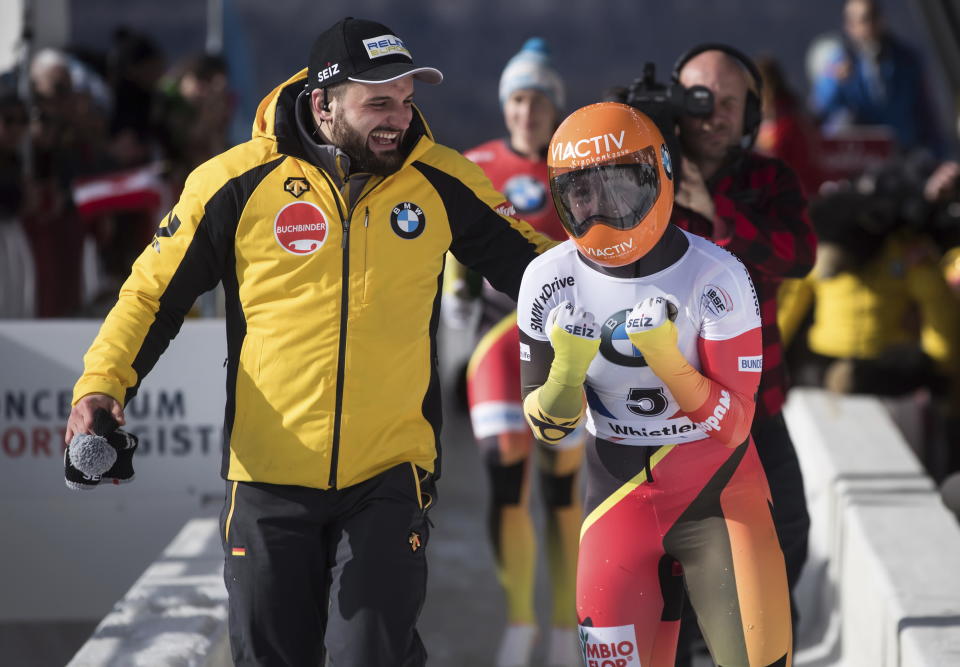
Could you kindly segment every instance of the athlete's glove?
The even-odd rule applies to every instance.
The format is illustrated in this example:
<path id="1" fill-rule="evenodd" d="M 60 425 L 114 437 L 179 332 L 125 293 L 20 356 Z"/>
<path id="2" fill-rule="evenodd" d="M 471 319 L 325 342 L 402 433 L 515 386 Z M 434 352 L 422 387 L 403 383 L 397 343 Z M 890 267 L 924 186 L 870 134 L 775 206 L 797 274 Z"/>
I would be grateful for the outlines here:
<path id="1" fill-rule="evenodd" d="M 546 329 L 549 340 L 554 350 L 554 358 L 546 382 L 528 395 L 524 401 L 524 412 L 527 421 L 538 440 L 554 445 L 574 431 L 582 419 L 584 408 L 583 384 L 589 367 L 599 348 L 600 340 L 600 329 L 591 313 L 574 307 L 569 301 L 564 301 L 549 312 L 546 322 Z"/>
<path id="2" fill-rule="evenodd" d="M 95 434 L 76 434 L 64 452 L 65 482 L 67 487 L 73 490 L 88 490 L 97 486 L 101 480 L 109 480 L 115 484 L 129 482 L 134 478 L 133 459 L 138 443 L 136 436 L 118 428 L 117 423 L 109 412 L 103 409 L 98 409 L 95 414 L 92 428 Z"/>
<path id="3" fill-rule="evenodd" d="M 638 303 L 627 316 L 625 328 L 630 341 L 643 355 L 648 366 L 667 387 L 681 409 L 699 428 L 726 445 L 732 447 L 738 446 L 748 437 L 754 409 L 751 397 L 744 396 L 704 376 L 689 363 L 678 347 L 678 329 L 672 320 L 676 317 L 676 307 L 663 297 L 652 297 Z"/>
<path id="4" fill-rule="evenodd" d="M 546 321 L 546 332 L 555 353 L 548 379 L 565 386 L 579 386 L 584 383 L 587 371 L 599 348 L 600 342 L 600 329 L 592 313 L 576 307 L 569 301 L 564 301 L 551 310 Z"/>
<path id="5" fill-rule="evenodd" d="M 636 304 L 626 318 L 625 329 L 631 342 L 643 355 L 648 364 L 653 360 L 678 353 L 678 332 L 676 326 L 669 316 L 671 304 L 665 297 L 650 297 Z"/>
<path id="6" fill-rule="evenodd" d="M 691 366 L 678 347 L 678 329 L 669 315 L 675 315 L 676 307 L 663 297 L 650 297 L 636 304 L 626 318 L 625 328 L 630 341 L 643 355 L 648 366 L 668 387 L 682 410 L 692 412 L 703 406 L 710 393 L 710 381 Z"/>

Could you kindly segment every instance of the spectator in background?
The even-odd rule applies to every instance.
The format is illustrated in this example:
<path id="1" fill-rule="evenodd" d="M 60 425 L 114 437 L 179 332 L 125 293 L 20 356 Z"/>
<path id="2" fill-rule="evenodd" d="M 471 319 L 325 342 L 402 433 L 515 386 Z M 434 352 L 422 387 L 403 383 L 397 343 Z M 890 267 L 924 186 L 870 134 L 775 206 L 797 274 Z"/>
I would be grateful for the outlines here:
<path id="1" fill-rule="evenodd" d="M 21 146 L 28 128 L 29 120 L 26 107 L 18 97 L 10 93 L 0 96 L 0 224 L 11 223 L 19 214 L 23 198 L 23 167 L 20 155 Z"/>
<path id="2" fill-rule="evenodd" d="M 128 167 L 148 162 L 155 150 L 155 131 L 153 116 L 157 86 L 165 67 L 163 54 L 150 38 L 121 26 L 115 31 L 113 47 L 108 57 L 108 65 L 111 83 L 114 93 L 114 107 L 110 125 L 111 153 L 118 164 Z"/>
<path id="3" fill-rule="evenodd" d="M 680 121 L 680 139 L 683 149 L 674 220 L 686 230 L 711 239 L 740 258 L 748 269 L 757 293 L 762 324 L 763 362 L 752 432 L 770 486 L 776 528 L 783 549 L 791 589 L 796 584 L 806 560 L 809 525 L 801 469 L 781 411 L 788 387 L 777 320 L 777 292 L 783 279 L 804 277 L 813 266 L 817 243 L 806 212 L 806 201 L 795 173 L 780 160 L 759 155 L 751 150 L 761 119 L 762 80 L 753 62 L 738 50 L 719 44 L 701 44 L 684 53 L 674 66 L 674 75 L 684 86 L 703 85 L 712 91 L 715 101 L 713 113 L 704 119 L 685 115 Z M 677 664 L 689 664 L 690 631 L 695 629 L 691 618 L 684 618 Z"/>
<path id="4" fill-rule="evenodd" d="M 933 386 L 952 374 L 960 342 L 960 311 L 939 270 L 937 253 L 890 212 L 894 207 L 886 200 L 852 190 L 840 190 L 816 199 L 811 205 L 811 217 L 819 238 L 818 260 L 812 272 L 783 297 L 779 319 L 785 342 L 790 342 L 808 309 L 813 308 L 813 321 L 806 338 L 812 356 L 804 368 L 797 371 L 798 380 L 844 393 L 866 393 L 896 396 L 906 394 L 922 386 Z"/>
<path id="5" fill-rule="evenodd" d="M 162 207 L 167 206 L 166 189 L 160 181 L 159 148 L 153 116 L 157 83 L 164 65 L 164 57 L 152 40 L 146 36 L 122 27 L 115 30 L 113 43 L 105 58 L 107 75 L 112 91 L 112 113 L 106 121 L 99 159 L 79 170 L 73 185 L 73 194 L 86 229 L 95 241 L 96 259 L 85 266 L 85 300 L 89 315 L 102 316 L 109 305 L 103 299 L 112 297 L 136 258 L 152 238 Z"/>
<path id="6" fill-rule="evenodd" d="M 0 318 L 27 318 L 35 316 L 35 269 L 29 244 L 20 223 L 20 216 L 24 199 L 24 175 L 20 152 L 28 127 L 27 108 L 13 93 L 0 94 Z"/>
<path id="7" fill-rule="evenodd" d="M 479 444 L 490 481 L 489 530 L 500 582 L 506 595 L 508 625 L 496 657 L 496 667 L 528 666 L 537 634 L 534 599 L 536 536 L 530 510 L 533 460 L 539 472 L 540 487 L 548 517 L 546 524 L 546 547 L 552 593 L 551 633 L 547 643 L 547 666 L 579 665 L 574 590 L 581 508 L 577 482 L 583 451 L 582 431 L 558 447 L 535 446 L 533 436 L 523 418 L 520 391 L 519 335 L 516 323 L 516 302 L 484 283 L 480 327 L 483 335 L 468 365 L 468 393 L 473 434 Z M 465 152 L 465 156 L 478 164 L 515 209 L 517 216 L 557 241 L 566 237 L 552 199 L 547 174 L 546 151 L 564 107 L 565 88 L 542 38 L 531 38 L 507 64 L 500 78 L 499 97 L 509 137 L 490 141 Z M 466 287 L 466 280 L 447 298 L 456 298 Z M 446 271 L 453 275 L 456 269 L 449 260 Z"/>
<path id="8" fill-rule="evenodd" d="M 89 97 L 91 104 L 97 108 L 99 112 L 109 118 L 113 105 L 113 93 L 106 79 L 106 54 L 99 51 L 72 46 L 65 52 L 68 60 L 68 65 L 74 90 Z"/>
<path id="9" fill-rule="evenodd" d="M 73 91 L 72 81 L 69 70 L 68 58 L 62 52 L 52 49 L 42 49 L 35 54 L 31 60 L 30 67 L 31 84 L 35 95 L 44 99 L 62 99 Z"/>
<path id="10" fill-rule="evenodd" d="M 756 147 L 759 152 L 781 159 L 793 169 L 808 195 L 816 194 L 821 182 L 821 175 L 817 158 L 818 133 L 814 122 L 808 115 L 801 100 L 790 87 L 776 58 L 768 56 L 757 59 L 756 64 L 763 80 L 762 95 L 763 122 L 760 127 Z"/>
<path id="11" fill-rule="evenodd" d="M 812 104 L 822 123 L 829 125 L 855 124 L 860 125 L 885 125 L 891 128 L 901 148 L 905 150 L 924 148 L 941 157 L 945 151 L 944 141 L 925 84 L 922 63 L 915 51 L 890 33 L 885 23 L 878 0 L 846 0 L 844 8 L 845 47 L 830 65 L 814 82 Z"/>
<path id="12" fill-rule="evenodd" d="M 162 79 L 154 113 L 160 142 L 169 164 L 169 175 L 174 192 L 179 192 L 187 174 L 206 160 L 228 148 L 228 135 L 234 103 L 228 84 L 227 63 L 218 55 L 200 54 L 187 59 L 168 76 Z"/>
<path id="13" fill-rule="evenodd" d="M 109 119 L 109 92 L 104 88 L 105 82 L 90 68 L 66 52 L 50 49 L 44 49 L 37 52 L 31 62 L 30 73 L 34 97 L 35 113 L 49 117 L 56 135 L 52 142 L 70 176 L 89 174 L 103 168 L 108 159 L 106 148 Z"/>
<path id="14" fill-rule="evenodd" d="M 869 194 L 848 190 L 831 193 L 811 203 L 811 216 L 820 240 L 817 265 L 806 279 L 795 281 L 781 294 L 780 325 L 786 344 L 797 335 L 805 316 L 812 310 L 812 322 L 805 336 L 806 349 L 795 355 L 799 360 L 794 373 L 799 384 L 818 386 L 841 393 L 904 396 L 922 388 L 929 391 L 934 400 L 931 416 L 955 433 L 958 366 L 960 359 L 960 304 L 948 288 L 939 266 L 940 254 L 930 242 L 927 231 L 900 213 L 904 208 L 885 193 Z M 925 434 L 922 458 L 936 480 L 957 467 L 958 457 L 949 450 L 957 445 L 940 441 L 944 430 L 936 428 Z"/>
<path id="15" fill-rule="evenodd" d="M 939 214 L 936 219 L 940 223 L 933 226 L 937 233 L 935 240 L 943 255 L 941 263 L 946 281 L 956 296 L 960 299 L 960 163 L 950 160 L 939 164 L 927 178 L 924 183 L 923 193 L 925 201 L 932 205 Z"/>
<path id="16" fill-rule="evenodd" d="M 75 315 L 80 307 L 81 263 L 83 228 L 73 203 L 70 186 L 84 152 L 79 147 L 82 138 L 75 124 L 73 114 L 75 96 L 67 59 L 61 52 L 48 50 L 38 52 L 30 67 L 34 106 L 30 112 L 30 155 L 29 170 L 25 175 L 20 220 L 29 242 L 36 265 L 37 317 L 62 317 Z"/>

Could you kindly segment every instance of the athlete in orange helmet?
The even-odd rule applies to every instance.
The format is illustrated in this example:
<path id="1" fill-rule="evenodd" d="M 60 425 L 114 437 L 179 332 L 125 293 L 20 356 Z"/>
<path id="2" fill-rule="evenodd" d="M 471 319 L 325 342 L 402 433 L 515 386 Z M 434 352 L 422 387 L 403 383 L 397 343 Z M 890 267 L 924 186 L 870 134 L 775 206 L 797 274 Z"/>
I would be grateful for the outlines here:
<path id="1" fill-rule="evenodd" d="M 790 610 L 784 561 L 772 520 L 769 489 L 750 434 L 755 395 L 763 363 L 759 308 L 752 282 L 742 262 L 711 242 L 668 224 L 673 202 L 673 170 L 664 139 L 652 121 L 629 106 L 606 102 L 577 110 L 558 127 L 548 157 L 553 197 L 570 240 L 542 254 L 527 267 L 517 302 L 524 415 L 539 441 L 560 445 L 584 420 L 588 438 L 584 468 L 587 490 L 577 570 L 577 614 L 585 664 L 673 667 L 685 589 L 717 665 L 790 667 L 792 658 Z"/>
<path id="2" fill-rule="evenodd" d="M 555 132 L 549 148 L 548 169 L 555 204 L 567 231 L 582 254 L 597 264 L 614 267 L 627 265 L 648 253 L 660 240 L 669 221 L 673 203 L 673 177 L 670 157 L 660 133 L 649 118 L 626 105 L 614 103 L 600 103 L 584 108 L 564 121 Z"/>

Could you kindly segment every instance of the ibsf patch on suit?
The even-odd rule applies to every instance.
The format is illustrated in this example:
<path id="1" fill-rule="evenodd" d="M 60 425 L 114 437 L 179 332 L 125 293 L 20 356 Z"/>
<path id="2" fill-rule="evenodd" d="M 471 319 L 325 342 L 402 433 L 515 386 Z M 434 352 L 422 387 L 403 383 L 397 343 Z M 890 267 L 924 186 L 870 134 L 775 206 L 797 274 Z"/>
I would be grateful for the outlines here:
<path id="1" fill-rule="evenodd" d="M 701 296 L 701 306 L 712 314 L 717 319 L 721 319 L 734 310 L 734 304 L 730 295 L 723 289 L 717 285 L 707 284 Z"/>

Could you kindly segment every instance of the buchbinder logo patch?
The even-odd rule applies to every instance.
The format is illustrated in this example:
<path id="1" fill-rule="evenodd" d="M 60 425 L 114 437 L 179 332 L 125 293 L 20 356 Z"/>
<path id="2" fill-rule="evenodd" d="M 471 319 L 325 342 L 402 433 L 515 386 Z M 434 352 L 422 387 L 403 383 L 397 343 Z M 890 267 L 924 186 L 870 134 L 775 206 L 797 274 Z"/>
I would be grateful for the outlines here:
<path id="1" fill-rule="evenodd" d="M 291 254 L 300 255 L 309 255 L 320 249 L 326 240 L 328 231 L 327 222 L 327 217 L 319 207 L 309 202 L 292 202 L 281 209 L 275 218 L 274 227 L 275 238 L 282 248 Z"/>

